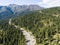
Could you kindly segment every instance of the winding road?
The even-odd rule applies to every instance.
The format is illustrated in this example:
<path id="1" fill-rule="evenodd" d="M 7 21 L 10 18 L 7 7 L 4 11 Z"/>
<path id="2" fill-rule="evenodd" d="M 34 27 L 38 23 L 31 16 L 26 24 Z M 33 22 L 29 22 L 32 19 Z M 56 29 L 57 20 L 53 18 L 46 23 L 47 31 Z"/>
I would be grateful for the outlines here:
<path id="1" fill-rule="evenodd" d="M 25 37 L 26 41 L 26 45 L 35 45 L 36 43 L 36 39 L 35 38 L 30 31 L 27 31 L 23 28 L 21 28 L 18 26 L 11 23 L 11 21 L 12 19 L 9 20 L 9 25 L 13 25 L 17 28 L 20 28 L 20 29 Z"/>

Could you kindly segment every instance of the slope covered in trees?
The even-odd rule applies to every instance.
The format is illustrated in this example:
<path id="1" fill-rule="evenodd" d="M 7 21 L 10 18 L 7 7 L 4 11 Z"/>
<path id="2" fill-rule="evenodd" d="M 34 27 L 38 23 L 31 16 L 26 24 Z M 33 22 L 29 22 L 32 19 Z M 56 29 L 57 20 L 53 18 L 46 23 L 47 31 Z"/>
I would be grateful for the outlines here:
<path id="1" fill-rule="evenodd" d="M 0 45 L 25 45 L 25 38 L 22 37 L 24 37 L 21 31 L 19 30 L 21 29 L 17 29 L 13 26 L 11 26 L 8 24 L 8 20 L 3 20 L 1 21 L 0 22 Z"/>
<path id="2" fill-rule="evenodd" d="M 39 44 L 40 45 L 60 45 L 60 8 L 56 8 L 58 7 L 54 8 L 46 9 L 39 11 L 34 11 L 21 16 L 16 18 L 12 18 L 12 23 L 14 23 L 14 24 L 26 29 L 32 32 L 36 39 L 37 43 L 37 45 Z M 25 39 L 22 33 L 19 29 L 17 29 L 13 26 L 11 26 L 8 24 L 9 20 L 7 19 L 8 20 L 4 19 L 6 20 L 1 20 L 0 23 L 0 45 L 25 45 L 26 41 L 25 43 Z"/>
<path id="3" fill-rule="evenodd" d="M 60 8 L 59 8 L 55 7 L 57 8 L 52 8 L 39 11 L 35 11 L 19 17 L 18 18 L 14 18 L 12 21 L 13 24 L 14 22 L 16 26 L 17 25 L 30 31 L 33 33 L 37 41 L 37 45 L 39 44 L 40 45 L 60 45 Z"/>

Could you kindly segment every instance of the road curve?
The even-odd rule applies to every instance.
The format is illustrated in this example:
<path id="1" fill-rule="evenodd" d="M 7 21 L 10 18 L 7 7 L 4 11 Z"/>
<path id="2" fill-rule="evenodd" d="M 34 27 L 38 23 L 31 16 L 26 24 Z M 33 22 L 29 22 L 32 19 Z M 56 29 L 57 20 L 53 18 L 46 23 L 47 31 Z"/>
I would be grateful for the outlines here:
<path id="1" fill-rule="evenodd" d="M 13 25 L 17 28 L 20 28 L 20 29 L 25 37 L 26 41 L 26 45 L 35 45 L 36 44 L 36 40 L 34 36 L 33 36 L 31 32 L 27 32 L 25 29 L 21 28 L 18 26 L 15 25 L 11 23 L 11 21 L 12 19 L 9 20 L 9 25 Z"/>

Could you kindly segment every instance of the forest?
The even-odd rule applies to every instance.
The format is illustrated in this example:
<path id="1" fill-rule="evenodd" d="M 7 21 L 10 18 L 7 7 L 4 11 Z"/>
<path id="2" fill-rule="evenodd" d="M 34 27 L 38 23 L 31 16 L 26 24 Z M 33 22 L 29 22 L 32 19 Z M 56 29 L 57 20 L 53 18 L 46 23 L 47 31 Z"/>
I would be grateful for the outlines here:
<path id="1" fill-rule="evenodd" d="M 14 23 L 14 24 L 26 29 L 27 30 L 31 31 L 35 37 L 36 39 L 37 44 L 35 45 L 60 45 L 60 8 L 55 7 L 55 8 L 46 9 L 42 10 L 34 11 L 31 12 L 15 18 L 12 18 L 12 23 Z M 16 29 L 12 24 L 11 27 L 8 23 L 9 20 L 1 20 L 0 23 L 0 45 L 26 45 L 26 43 L 23 33 L 18 29 Z"/>
<path id="2" fill-rule="evenodd" d="M 37 44 L 38 45 L 60 45 L 60 8 L 54 7 L 56 8 L 45 9 L 40 11 L 39 9 L 39 11 L 35 11 L 24 15 L 17 18 L 15 18 L 12 20 L 12 24 L 13 22 L 14 24 L 26 29 L 27 30 L 31 31 L 35 37 L 37 41 L 36 40 Z"/>
<path id="3" fill-rule="evenodd" d="M 25 38 L 22 37 L 24 37 L 22 33 L 18 28 L 17 30 L 14 26 L 10 26 L 8 23 L 8 20 L 4 20 L 0 21 L 0 45 L 25 45 Z M 4 23 L 4 21 L 5 21 L 5 22 Z"/>

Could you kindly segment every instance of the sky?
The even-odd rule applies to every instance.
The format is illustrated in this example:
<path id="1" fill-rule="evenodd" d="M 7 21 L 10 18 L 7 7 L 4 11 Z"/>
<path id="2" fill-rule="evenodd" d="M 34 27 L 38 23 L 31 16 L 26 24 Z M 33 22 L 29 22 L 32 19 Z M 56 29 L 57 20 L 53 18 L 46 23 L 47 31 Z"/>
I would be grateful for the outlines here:
<path id="1" fill-rule="evenodd" d="M 0 0 L 0 5 L 5 6 L 6 5 L 13 4 L 22 5 L 26 5 L 35 4 L 46 8 L 53 7 L 60 6 L 60 0 Z"/>

